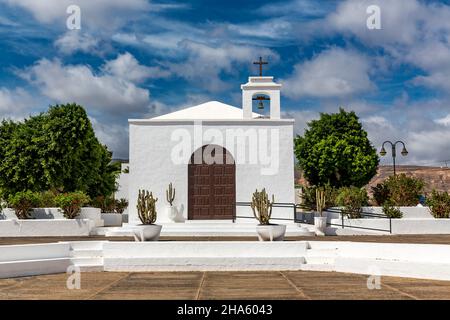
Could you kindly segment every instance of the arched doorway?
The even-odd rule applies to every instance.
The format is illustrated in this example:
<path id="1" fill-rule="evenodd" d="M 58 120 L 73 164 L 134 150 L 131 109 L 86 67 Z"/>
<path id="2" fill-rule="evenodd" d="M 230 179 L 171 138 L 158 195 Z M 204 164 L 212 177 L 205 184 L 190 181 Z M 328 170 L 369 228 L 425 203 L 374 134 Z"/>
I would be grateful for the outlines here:
<path id="1" fill-rule="evenodd" d="M 188 168 L 188 220 L 195 220 L 232 219 L 235 215 L 236 183 L 235 176 L 235 165 L 233 157 L 225 148 L 215 145 L 206 145 L 197 150 L 192 154 Z"/>

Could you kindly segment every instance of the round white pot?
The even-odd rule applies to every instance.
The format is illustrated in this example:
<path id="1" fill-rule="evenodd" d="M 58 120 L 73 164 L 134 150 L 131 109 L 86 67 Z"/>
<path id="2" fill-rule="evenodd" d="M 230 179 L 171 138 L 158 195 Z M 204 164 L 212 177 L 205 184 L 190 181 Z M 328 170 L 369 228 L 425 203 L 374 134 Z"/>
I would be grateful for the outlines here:
<path id="1" fill-rule="evenodd" d="M 133 231 L 135 236 L 135 240 L 138 241 L 156 241 L 159 239 L 162 227 L 161 225 L 151 224 L 153 225 L 145 225 L 141 224 L 134 227 L 133 226 Z"/>
<path id="2" fill-rule="evenodd" d="M 326 216 L 322 217 L 321 216 L 317 216 L 315 217 L 314 218 L 314 226 L 315 224 L 316 232 L 319 234 L 325 234 L 325 230 L 327 225 L 327 218 Z"/>
<path id="3" fill-rule="evenodd" d="M 114 213 L 101 213 L 101 218 L 104 222 L 104 226 L 107 227 L 123 226 L 122 225 L 122 218 L 123 220 L 122 214 Z"/>
<path id="4" fill-rule="evenodd" d="M 166 216 L 169 220 L 173 222 L 177 222 L 178 211 L 176 207 L 168 205 L 167 205 L 165 209 L 165 212 Z"/>
<path id="5" fill-rule="evenodd" d="M 256 228 L 256 233 L 257 231 L 259 241 L 283 241 L 285 236 L 286 229 L 286 225 L 280 225 L 272 224 L 270 225 L 257 225 Z"/>

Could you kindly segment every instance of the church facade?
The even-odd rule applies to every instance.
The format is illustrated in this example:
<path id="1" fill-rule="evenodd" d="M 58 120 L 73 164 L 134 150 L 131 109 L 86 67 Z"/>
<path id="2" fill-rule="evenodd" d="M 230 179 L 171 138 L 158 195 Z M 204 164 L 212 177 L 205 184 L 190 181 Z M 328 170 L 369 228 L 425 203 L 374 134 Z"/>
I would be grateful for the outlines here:
<path id="1" fill-rule="evenodd" d="M 165 192 L 171 182 L 177 194 L 173 203 L 183 220 L 231 220 L 253 222 L 251 209 L 248 205 L 255 190 L 265 188 L 269 195 L 273 194 L 276 203 L 295 203 L 294 180 L 293 129 L 294 119 L 281 119 L 280 100 L 281 85 L 273 81 L 272 76 L 249 77 L 248 83 L 242 85 L 242 108 L 212 101 L 150 119 L 129 119 L 130 146 L 128 191 L 129 197 L 129 222 L 134 225 L 139 223 L 136 206 L 138 191 L 142 189 L 151 191 L 157 198 L 158 223 L 170 222 L 165 211 L 167 204 Z M 293 208 L 275 207 L 273 211 L 273 218 L 293 219 Z M 253 112 L 253 107 L 256 101 L 260 107 L 264 101 L 269 101 L 270 113 L 266 116 Z"/>

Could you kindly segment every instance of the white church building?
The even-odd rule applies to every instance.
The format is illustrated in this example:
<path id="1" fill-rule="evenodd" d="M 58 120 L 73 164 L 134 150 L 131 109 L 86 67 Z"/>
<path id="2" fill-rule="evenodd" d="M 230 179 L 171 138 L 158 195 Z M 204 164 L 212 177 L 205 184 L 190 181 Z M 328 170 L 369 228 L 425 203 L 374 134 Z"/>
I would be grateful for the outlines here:
<path id="1" fill-rule="evenodd" d="M 246 84 L 241 85 L 242 93 L 242 108 L 215 101 L 211 101 L 150 119 L 129 119 L 129 137 L 130 141 L 128 191 L 129 207 L 128 211 L 130 224 L 139 224 L 136 206 L 139 189 L 150 190 L 157 198 L 158 223 L 170 222 L 166 214 L 166 190 L 171 182 L 176 191 L 173 205 L 178 209 L 180 221 L 201 220 L 222 220 L 255 222 L 249 203 L 255 190 L 265 188 L 269 195 L 274 195 L 276 203 L 295 203 L 294 180 L 293 119 L 282 119 L 280 109 L 280 96 L 281 84 L 275 83 L 272 76 L 251 76 Z M 272 218 L 294 219 L 293 208 L 274 207 Z M 269 102 L 270 112 L 266 116 L 253 112 L 254 106 L 262 108 L 264 100 Z M 275 219 L 273 223 L 285 223 Z"/>

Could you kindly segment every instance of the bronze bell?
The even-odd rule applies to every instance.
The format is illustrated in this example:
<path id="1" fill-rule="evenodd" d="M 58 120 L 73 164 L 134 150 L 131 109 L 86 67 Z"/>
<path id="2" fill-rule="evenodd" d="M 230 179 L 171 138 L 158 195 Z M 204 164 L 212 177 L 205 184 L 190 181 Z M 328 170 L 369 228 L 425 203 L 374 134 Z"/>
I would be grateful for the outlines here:
<path id="1" fill-rule="evenodd" d="M 259 101 L 258 105 L 258 109 L 260 110 L 264 109 L 264 106 L 263 101 Z"/>

